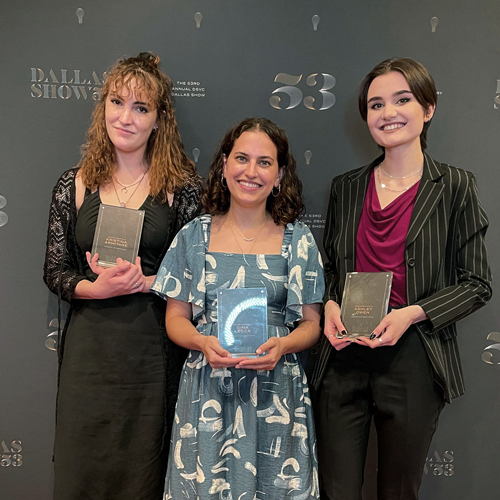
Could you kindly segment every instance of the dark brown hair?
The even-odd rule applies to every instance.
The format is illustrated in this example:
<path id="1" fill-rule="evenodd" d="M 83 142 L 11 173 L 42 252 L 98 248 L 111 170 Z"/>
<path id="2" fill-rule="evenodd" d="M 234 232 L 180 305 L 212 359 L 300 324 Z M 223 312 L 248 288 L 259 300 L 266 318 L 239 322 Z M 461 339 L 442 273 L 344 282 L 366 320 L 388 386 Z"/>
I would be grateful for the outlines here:
<path id="1" fill-rule="evenodd" d="M 368 109 L 367 99 L 369 87 L 374 79 L 379 76 L 384 75 L 392 71 L 396 71 L 402 74 L 405 78 L 409 86 L 412 93 L 421 106 L 427 111 L 429 107 L 437 105 L 437 93 L 434 81 L 432 77 L 426 68 L 418 62 L 408 58 L 392 58 L 384 61 L 375 66 L 366 76 L 361 83 L 358 96 L 358 102 L 360 114 L 364 121 L 366 121 Z M 425 150 L 427 145 L 426 133 L 430 125 L 431 120 L 424 123 L 420 139 L 422 149 Z"/>
<path id="2" fill-rule="evenodd" d="M 302 213 L 304 209 L 302 194 L 302 184 L 296 173 L 296 162 L 289 148 L 288 140 L 284 131 L 274 123 L 265 118 L 247 118 L 227 132 L 217 150 L 210 166 L 207 188 L 202 198 L 204 210 L 213 215 L 222 215 L 228 211 L 230 204 L 230 193 L 226 186 L 223 186 L 221 181 L 224 163 L 223 159 L 224 155 L 228 157 L 232 150 L 236 141 L 245 131 L 259 131 L 265 133 L 275 145 L 277 150 L 279 168 L 284 170 L 280 183 L 281 189 L 278 196 L 274 197 L 272 193 L 267 198 L 266 208 L 276 224 L 283 225 L 294 222 Z"/>
<path id="3" fill-rule="evenodd" d="M 157 129 L 150 134 L 145 153 L 145 161 L 149 166 L 150 194 L 163 202 L 167 201 L 167 193 L 172 193 L 187 185 L 198 181 L 199 177 L 193 163 L 185 154 L 176 119 L 172 98 L 172 83 L 168 76 L 159 69 L 159 57 L 153 53 L 143 52 L 137 56 L 118 61 L 111 69 L 103 85 L 100 97 L 93 112 L 91 125 L 87 133 L 87 142 L 82 148 L 82 158 L 79 164 L 81 168 L 83 184 L 92 190 L 111 181 L 116 165 L 115 148 L 107 133 L 105 121 L 105 103 L 110 92 L 120 92 L 124 87 L 128 92 L 136 91 L 157 110 Z M 134 88 L 130 88 L 133 82 Z"/>

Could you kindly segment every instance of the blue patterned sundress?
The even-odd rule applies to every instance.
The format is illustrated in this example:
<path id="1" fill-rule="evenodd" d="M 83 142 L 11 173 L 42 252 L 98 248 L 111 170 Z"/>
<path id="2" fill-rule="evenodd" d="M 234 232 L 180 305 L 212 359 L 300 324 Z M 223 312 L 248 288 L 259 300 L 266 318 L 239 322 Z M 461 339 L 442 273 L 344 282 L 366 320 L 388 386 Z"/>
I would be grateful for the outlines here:
<path id="1" fill-rule="evenodd" d="M 165 488 L 165 500 L 286 500 L 305 500 L 319 498 L 315 433 L 308 384 L 297 354 L 285 354 L 271 371 L 229 368 L 212 369 L 202 352 L 190 351 L 182 372 L 172 434 Z M 285 337 L 302 317 L 302 305 L 322 302 L 324 290 L 324 279 L 321 259 L 314 238 L 306 225 L 298 222 L 286 226 L 280 255 L 243 255 L 208 251 L 211 217 L 206 214 L 192 221 L 179 232 L 166 255 L 151 290 L 165 298 L 171 297 L 191 304 L 197 330 L 204 335 L 217 335 L 217 288 L 267 288 L 269 336 Z"/>

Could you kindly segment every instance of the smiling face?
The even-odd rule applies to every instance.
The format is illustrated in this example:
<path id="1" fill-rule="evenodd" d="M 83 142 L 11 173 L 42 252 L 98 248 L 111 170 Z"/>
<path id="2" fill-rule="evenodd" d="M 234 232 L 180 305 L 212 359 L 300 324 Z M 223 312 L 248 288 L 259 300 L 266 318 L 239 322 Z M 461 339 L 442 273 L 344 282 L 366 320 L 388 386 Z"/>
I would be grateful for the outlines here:
<path id="1" fill-rule="evenodd" d="M 367 122 L 371 135 L 378 144 L 386 149 L 401 146 L 420 147 L 420 137 L 425 123 L 431 119 L 436 106 L 431 106 L 426 110 L 415 98 L 405 77 L 398 71 L 392 71 L 375 78 L 368 89 L 367 102 Z"/>
<path id="2" fill-rule="evenodd" d="M 132 80 L 127 86 L 123 86 L 119 89 L 112 89 L 107 96 L 105 104 L 105 119 L 107 132 L 111 141 L 113 144 L 117 153 L 133 153 L 142 152 L 143 155 L 149 139 L 157 120 L 157 110 L 146 98 L 143 92 L 138 91 Z"/>
<path id="3" fill-rule="evenodd" d="M 226 179 L 228 188 L 231 194 L 231 204 L 236 203 L 247 208 L 265 205 L 268 197 L 274 187 L 278 187 L 281 175 L 277 155 L 277 148 L 267 134 L 257 130 L 243 132 L 234 143 L 233 147 L 224 164 L 223 174 Z"/>

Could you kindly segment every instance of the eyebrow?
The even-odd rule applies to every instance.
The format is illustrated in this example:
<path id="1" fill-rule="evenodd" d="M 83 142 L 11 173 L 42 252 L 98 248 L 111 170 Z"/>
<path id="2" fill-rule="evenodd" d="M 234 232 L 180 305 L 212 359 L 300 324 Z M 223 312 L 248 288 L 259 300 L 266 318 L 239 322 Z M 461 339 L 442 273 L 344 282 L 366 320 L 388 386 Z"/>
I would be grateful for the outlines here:
<path id="1" fill-rule="evenodd" d="M 113 91 L 109 93 L 110 96 L 114 96 L 121 99 L 125 99 L 126 98 L 120 95 L 116 92 Z M 141 101 L 135 101 L 134 104 L 145 105 L 145 106 L 149 106 L 151 104 Z"/>
<path id="2" fill-rule="evenodd" d="M 401 90 L 396 92 L 392 95 L 395 97 L 403 94 L 407 94 L 407 93 L 411 94 L 413 93 L 409 90 Z M 367 101 L 367 103 L 369 103 L 376 100 L 383 100 L 382 97 L 376 96 L 374 96 Z"/>
<path id="3" fill-rule="evenodd" d="M 250 156 L 249 154 L 243 151 L 235 151 L 234 154 L 237 155 L 241 155 Z M 272 156 L 264 155 L 258 157 L 260 159 L 267 159 L 274 160 L 274 159 Z"/>

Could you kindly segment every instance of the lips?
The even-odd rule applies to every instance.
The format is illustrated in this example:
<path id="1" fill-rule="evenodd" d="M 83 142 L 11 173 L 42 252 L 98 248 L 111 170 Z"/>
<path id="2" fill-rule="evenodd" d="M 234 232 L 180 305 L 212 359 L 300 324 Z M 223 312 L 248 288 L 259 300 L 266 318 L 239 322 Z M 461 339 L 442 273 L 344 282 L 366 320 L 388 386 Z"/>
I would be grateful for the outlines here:
<path id="1" fill-rule="evenodd" d="M 383 131 L 390 131 L 397 130 L 404 127 L 407 124 L 401 123 L 393 123 L 391 124 L 383 125 L 383 126 L 379 128 Z"/>
<path id="2" fill-rule="evenodd" d="M 134 133 L 132 131 L 124 129 L 119 127 L 115 127 L 115 130 L 126 135 L 134 135 Z"/>
<path id="3" fill-rule="evenodd" d="M 262 185 L 253 182 L 247 181 L 240 181 L 242 180 L 236 182 L 245 187 L 250 188 L 260 188 L 261 186 Z"/>

